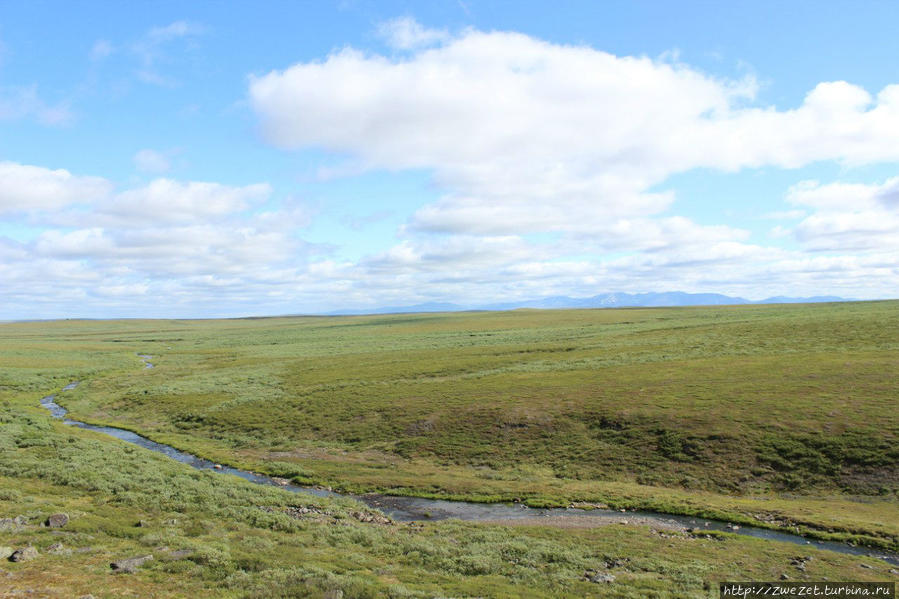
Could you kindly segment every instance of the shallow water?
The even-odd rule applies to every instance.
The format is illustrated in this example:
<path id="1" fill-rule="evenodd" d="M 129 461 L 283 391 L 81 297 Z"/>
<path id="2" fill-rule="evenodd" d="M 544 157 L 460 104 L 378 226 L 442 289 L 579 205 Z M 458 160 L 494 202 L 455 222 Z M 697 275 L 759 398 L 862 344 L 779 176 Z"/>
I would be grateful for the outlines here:
<path id="1" fill-rule="evenodd" d="M 84 429 L 99 432 L 159 453 L 198 469 L 207 470 L 238 476 L 253 483 L 274 486 L 293 492 L 306 493 L 322 497 L 333 496 L 350 497 L 382 512 L 397 521 L 443 520 L 453 518 L 469 521 L 496 521 L 548 517 L 589 517 L 619 520 L 623 518 L 666 528 L 681 527 L 728 532 L 763 539 L 786 542 L 846 554 L 867 556 L 882 559 L 899 566 L 899 554 L 836 542 L 815 540 L 783 532 L 741 525 L 734 530 L 729 523 L 701 518 L 642 511 L 628 511 L 624 513 L 607 509 L 532 508 L 519 504 L 481 503 L 374 494 L 366 495 L 346 495 L 318 488 L 282 484 L 271 477 L 226 466 L 222 466 L 164 444 L 154 442 L 136 433 L 119 428 L 93 425 L 64 418 L 67 410 L 55 402 L 56 394 L 41 399 L 41 405 L 49 410 L 54 418 L 63 419 L 64 423 Z M 74 389 L 79 383 L 75 381 L 65 386 L 62 391 Z"/>

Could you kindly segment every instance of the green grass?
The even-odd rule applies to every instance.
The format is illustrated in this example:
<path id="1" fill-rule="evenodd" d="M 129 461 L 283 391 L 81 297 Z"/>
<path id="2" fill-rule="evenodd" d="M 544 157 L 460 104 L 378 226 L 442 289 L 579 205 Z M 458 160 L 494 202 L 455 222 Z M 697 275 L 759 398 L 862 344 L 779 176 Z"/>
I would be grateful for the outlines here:
<path id="1" fill-rule="evenodd" d="M 346 598 L 387 597 L 590 597 L 707 597 L 718 581 L 729 579 L 775 579 L 784 573 L 798 580 L 881 580 L 889 576 L 885 562 L 724 534 L 707 538 L 634 526 L 614 525 L 584 530 L 493 526 L 453 522 L 414 524 L 364 522 L 365 508 L 348 500 L 325 499 L 252 485 L 238 478 L 198 471 L 153 453 L 82 430 L 69 428 L 42 415 L 31 415 L 6 405 L 0 408 L 0 516 L 24 515 L 30 523 L 16 531 L 0 532 L 0 546 L 35 546 L 41 554 L 35 561 L 2 565 L 0 589 L 14 593 L 30 589 L 38 596 L 76 596 L 90 592 L 96 597 L 148 596 L 159 597 L 331 597 L 339 589 Z M 149 554 L 155 557 L 133 575 L 112 575 L 108 564 L 116 559 Z M 605 563 L 621 560 L 609 570 L 617 579 L 609 586 L 583 581 L 585 572 L 606 569 Z M 39 525 L 49 514 L 63 510 L 72 518 L 64 529 L 48 529 Z M 800 572 L 789 564 L 793 555 L 813 556 L 806 572 Z M 312 508 L 308 516 L 293 518 L 283 511 L 291 506 Z M 50 545 L 63 542 L 62 554 L 49 553 Z"/>
<path id="2" fill-rule="evenodd" d="M 302 543 L 294 521 L 282 532 L 256 504 L 289 505 L 298 498 L 196 473 L 145 452 L 49 421 L 37 400 L 76 379 L 86 382 L 58 397 L 76 419 L 119 426 L 223 463 L 349 490 L 555 505 L 584 501 L 714 517 L 892 548 L 899 548 L 899 388 L 899 301 L 851 304 L 485 313 L 200 321 L 73 321 L 0 324 L 0 405 L 5 405 L 0 488 L 23 489 L 4 509 L 9 516 L 22 505 L 70 507 L 91 515 L 90 533 L 105 544 L 103 560 L 116 551 L 141 551 L 143 530 L 124 524 L 147 516 L 157 524 L 175 512 L 197 525 L 159 529 L 166 545 L 208 544 L 208 563 L 156 560 L 143 577 L 158 596 L 179 596 L 181 581 L 201 576 L 196 588 L 236 589 L 230 596 L 247 596 L 282 584 L 298 597 L 342 587 L 350 597 L 404 592 L 464 596 L 584 596 L 597 586 L 578 579 L 602 550 L 625 552 L 658 563 L 621 574 L 634 597 L 672 587 L 671 596 L 703 595 L 702 586 L 719 577 L 771 578 L 789 550 L 743 538 L 718 541 L 677 538 L 662 543 L 649 531 L 627 526 L 575 531 L 452 524 L 372 527 L 344 517 L 340 541 L 327 523 L 305 522 Z M 108 569 L 100 558 L 57 555 L 63 585 L 75 580 L 74 566 L 105 582 Z M 503 556 L 503 542 L 543 548 L 513 568 Z M 831 557 L 832 576 L 859 579 L 849 557 Z M 271 564 L 252 565 L 241 541 Z M 156 367 L 145 371 L 136 353 L 151 353 Z M 49 545 L 48 531 L 35 530 L 34 540 Z M 130 461 L 134 467 L 117 474 L 111 465 Z M 335 514 L 359 508 L 327 504 Z M 547 556 L 555 550 L 571 557 L 558 562 Z M 424 549 L 396 550 L 407 541 Z M 99 527 L 103 517 L 121 526 Z M 733 550 L 748 557 L 736 565 Z M 180 569 L 170 586 L 168 569 Z"/>

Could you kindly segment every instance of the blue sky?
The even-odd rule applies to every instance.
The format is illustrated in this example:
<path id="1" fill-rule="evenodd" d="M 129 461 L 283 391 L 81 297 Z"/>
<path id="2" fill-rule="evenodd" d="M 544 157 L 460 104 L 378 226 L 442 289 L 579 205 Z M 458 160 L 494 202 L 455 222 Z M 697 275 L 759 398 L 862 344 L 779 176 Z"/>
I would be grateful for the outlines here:
<path id="1" fill-rule="evenodd" d="M 726 293 L 756 299 L 777 295 L 840 295 L 859 298 L 897 297 L 899 275 L 899 42 L 894 29 L 899 10 L 894 2 L 751 2 L 558 2 L 368 2 L 347 0 L 333 3 L 33 2 L 0 4 L 0 319 L 139 316 L 221 316 L 314 312 L 438 301 L 472 304 L 547 296 L 673 290 Z"/>

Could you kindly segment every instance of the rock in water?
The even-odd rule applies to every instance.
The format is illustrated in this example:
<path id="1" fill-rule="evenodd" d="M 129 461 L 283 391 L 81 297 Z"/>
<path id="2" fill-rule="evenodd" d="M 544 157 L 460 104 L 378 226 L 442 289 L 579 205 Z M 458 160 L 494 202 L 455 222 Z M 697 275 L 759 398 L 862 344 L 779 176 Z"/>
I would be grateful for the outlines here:
<path id="1" fill-rule="evenodd" d="M 146 562 L 153 559 L 153 555 L 147 555 L 119 560 L 110 564 L 111 569 L 116 573 L 132 573 L 136 572 L 137 568 Z"/>
<path id="2" fill-rule="evenodd" d="M 69 516 L 64 513 L 59 513 L 50 515 L 47 520 L 47 525 L 52 528 L 60 528 L 65 526 L 69 521 Z"/>
<path id="3" fill-rule="evenodd" d="M 39 554 L 35 547 L 29 546 L 22 549 L 17 550 L 10 556 L 9 560 L 13 562 L 21 562 L 26 561 L 37 558 Z"/>

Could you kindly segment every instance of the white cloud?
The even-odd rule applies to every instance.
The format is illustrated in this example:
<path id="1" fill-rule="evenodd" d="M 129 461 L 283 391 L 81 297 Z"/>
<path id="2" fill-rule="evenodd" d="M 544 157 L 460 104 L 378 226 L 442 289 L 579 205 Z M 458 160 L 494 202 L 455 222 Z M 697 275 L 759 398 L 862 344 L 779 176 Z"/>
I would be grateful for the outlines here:
<path id="1" fill-rule="evenodd" d="M 162 292 L 191 301 L 212 303 L 226 296 L 251 301 L 297 278 L 297 272 L 316 249 L 297 237 L 297 230 L 309 223 L 309 213 L 297 204 L 268 205 L 272 193 L 269 184 L 231 186 L 214 183 L 157 179 L 144 186 L 115 192 L 112 184 L 103 178 L 78 176 L 65 171 L 6 162 L 0 164 L 0 213 L 5 215 L 6 224 L 24 223 L 43 230 L 29 242 L 17 242 L 0 237 L 0 305 L 17 306 L 20 311 L 47 310 L 46 293 L 68 311 L 85 309 L 85 298 L 92 298 L 91 310 L 143 301 L 137 297 L 159 297 Z"/>
<path id="2" fill-rule="evenodd" d="M 241 187 L 235 187 L 205 182 L 190 182 L 184 183 L 168 179 L 156 179 L 146 186 L 122 192 L 97 207 L 96 213 L 101 220 L 111 218 L 117 224 L 140 223 L 180 223 L 201 222 L 243 212 L 265 201 L 271 195 L 271 187 L 267 184 L 258 184 Z"/>
<path id="3" fill-rule="evenodd" d="M 790 110 L 751 106 L 757 85 L 752 77 L 734 81 L 719 80 L 682 64 L 644 58 L 619 57 L 587 47 L 555 45 L 516 33 L 466 31 L 435 48 L 421 49 L 406 57 L 390 58 L 344 49 L 319 62 L 300 63 L 250 80 L 249 97 L 269 141 L 283 148 L 318 147 L 350 156 L 369 168 L 430 169 L 447 192 L 439 202 L 421 209 L 410 224 L 425 230 L 491 235 L 538 231 L 584 231 L 610 220 L 658 214 L 672 203 L 672 195 L 647 192 L 672 174 L 700 167 L 730 170 L 768 165 L 790 168 L 821 160 L 835 160 L 850 164 L 899 159 L 899 86 L 887 86 L 876 97 L 847 82 L 822 83 L 812 90 L 800 107 Z M 414 21 L 404 20 L 393 29 L 415 31 Z"/>
<path id="4" fill-rule="evenodd" d="M 801 221 L 793 231 L 797 239 L 808 249 L 819 251 L 862 251 L 891 249 L 899 250 L 899 176 L 878 184 L 858 184 L 834 183 L 823 185 L 815 181 L 805 181 L 794 186 L 787 192 L 787 201 L 793 204 L 810 207 L 815 211 Z"/>
<path id="5" fill-rule="evenodd" d="M 171 163 L 169 158 L 166 154 L 150 149 L 142 149 L 135 154 L 133 161 L 137 169 L 143 172 L 152 173 L 164 173 L 171 169 Z"/>
<path id="6" fill-rule="evenodd" d="M 65 169 L 54 170 L 11 162 L 0 162 L 0 215 L 6 214 L 11 218 L 27 216 L 30 224 L 94 230 L 90 227 L 140 228 L 151 226 L 214 223 L 245 219 L 247 211 L 258 209 L 270 198 L 272 191 L 270 184 L 261 183 L 244 186 L 231 186 L 208 182 L 183 182 L 162 178 L 156 179 L 144 186 L 115 192 L 113 183 L 100 177 L 74 175 Z M 297 227 L 307 225 L 309 216 L 303 208 L 287 208 L 259 212 L 252 217 L 272 229 L 286 226 Z"/>
<path id="7" fill-rule="evenodd" d="M 399 19 L 378 29 L 392 47 L 409 51 L 390 57 L 344 48 L 319 61 L 305 62 L 249 80 L 249 99 L 268 141 L 284 149 L 313 147 L 341 155 L 351 176 L 365 169 L 429 170 L 444 195 L 417 210 L 400 231 L 401 241 L 388 250 L 353 264 L 325 261 L 310 267 L 319 276 L 331 278 L 347 302 L 410 303 L 431 299 L 532 297 L 552 294 L 587 295 L 606 290 L 677 289 L 741 294 L 756 298 L 774 294 L 812 295 L 824 292 L 869 297 L 892 295 L 898 262 L 882 249 L 892 247 L 892 206 L 899 204 L 899 194 L 887 185 L 877 190 L 855 189 L 849 201 L 844 190 L 796 187 L 789 195 L 794 208 L 765 214 L 764 218 L 799 222 L 794 228 L 777 227 L 778 235 L 792 235 L 802 246 L 794 251 L 754 244 L 748 231 L 728 226 L 707 226 L 665 212 L 676 208 L 676 197 L 661 186 L 670 176 L 700 167 L 728 171 L 761 167 L 794 168 L 825 160 L 851 165 L 899 161 L 899 85 L 889 85 L 875 95 L 843 80 L 816 85 L 798 106 L 784 109 L 757 103 L 755 78 L 718 79 L 679 62 L 675 53 L 662 58 L 619 57 L 587 47 L 556 45 L 515 33 L 467 31 L 457 35 L 429 31 L 411 19 Z M 856 206 L 837 212 L 823 208 L 829 194 Z M 824 250 L 844 251 L 844 255 L 822 255 Z M 875 242 L 858 243 L 866 234 Z"/>
<path id="8" fill-rule="evenodd" d="M 407 50 L 430 46 L 447 41 L 451 36 L 444 30 L 430 29 L 424 27 L 411 17 L 400 17 L 381 23 L 378 28 L 378 35 L 387 42 L 387 44 L 396 49 Z"/>
<path id="9" fill-rule="evenodd" d="M 99 201 L 108 196 L 112 188 L 110 182 L 98 177 L 77 176 L 64 169 L 55 170 L 10 162 L 0 162 L 0 214 L 26 214 L 42 211 L 54 211 L 75 204 L 87 204 Z"/>

